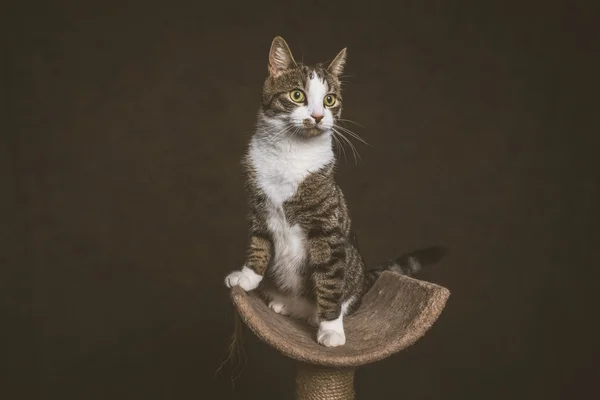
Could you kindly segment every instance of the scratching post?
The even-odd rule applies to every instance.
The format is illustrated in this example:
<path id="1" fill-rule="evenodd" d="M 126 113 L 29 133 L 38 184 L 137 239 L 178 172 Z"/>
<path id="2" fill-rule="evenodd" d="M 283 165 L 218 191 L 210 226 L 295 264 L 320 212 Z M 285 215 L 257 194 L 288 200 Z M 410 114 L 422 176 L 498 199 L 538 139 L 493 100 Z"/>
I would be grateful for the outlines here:
<path id="1" fill-rule="evenodd" d="M 446 288 L 427 282 L 385 271 L 364 298 L 360 308 L 353 314 L 344 319 L 346 345 L 329 349 L 316 343 L 316 328 L 310 327 L 303 322 L 274 313 L 257 294 L 252 292 L 247 293 L 239 287 L 234 287 L 231 293 L 233 302 L 243 321 L 261 339 L 284 355 L 297 361 L 296 384 L 296 398 L 300 400 L 354 400 L 354 372 L 357 367 L 381 360 L 415 343 L 435 322 L 443 309 L 450 293 Z"/>
<path id="2" fill-rule="evenodd" d="M 296 399 L 305 400 L 349 400 L 354 399 L 354 368 L 338 368 L 322 367 L 298 362 L 296 376 Z"/>

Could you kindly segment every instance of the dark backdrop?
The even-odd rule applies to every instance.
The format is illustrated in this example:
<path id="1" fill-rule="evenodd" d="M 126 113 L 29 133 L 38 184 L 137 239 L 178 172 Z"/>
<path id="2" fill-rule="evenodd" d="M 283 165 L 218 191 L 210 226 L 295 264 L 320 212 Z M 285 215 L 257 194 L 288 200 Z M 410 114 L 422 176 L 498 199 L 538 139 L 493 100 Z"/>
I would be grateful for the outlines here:
<path id="1" fill-rule="evenodd" d="M 239 161 L 253 127 L 272 37 L 284 35 L 297 58 L 309 63 L 330 59 L 343 47 L 348 47 L 345 117 L 364 125 L 354 127 L 372 146 L 357 145 L 364 162 L 342 161 L 338 179 L 347 196 L 366 260 L 374 263 L 415 248 L 436 243 L 450 247 L 450 257 L 420 277 L 448 287 L 453 294 L 436 326 L 411 349 L 357 373 L 359 399 L 428 399 L 575 398 L 594 383 L 593 311 L 588 310 L 596 284 L 591 275 L 598 267 L 597 235 L 598 169 L 592 119 L 598 105 L 592 78 L 596 38 L 592 29 L 593 10 L 576 1 L 560 7 L 546 2 L 398 2 L 384 10 L 372 3 L 282 2 L 270 4 L 213 2 L 55 3 L 19 3 L 5 8 L 2 105 L 2 253 L 2 387 L 7 399 L 289 399 L 293 386 L 293 364 L 245 333 L 246 362 L 234 391 L 230 385 L 231 367 L 214 377 L 232 329 L 233 313 L 222 278 L 243 263 L 246 241 L 245 202 Z"/>

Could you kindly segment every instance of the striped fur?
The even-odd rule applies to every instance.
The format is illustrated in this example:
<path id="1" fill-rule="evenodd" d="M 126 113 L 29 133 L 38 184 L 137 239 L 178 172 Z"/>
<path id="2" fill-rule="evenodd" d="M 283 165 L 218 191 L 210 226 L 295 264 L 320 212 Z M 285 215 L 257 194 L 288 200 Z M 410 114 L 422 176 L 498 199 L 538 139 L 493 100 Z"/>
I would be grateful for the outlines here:
<path id="1" fill-rule="evenodd" d="M 275 312 L 307 319 L 309 323 L 320 327 L 316 339 L 325 346 L 344 345 L 343 317 L 357 309 L 364 294 L 384 270 L 410 275 L 419 271 L 422 265 L 435 262 L 443 255 L 443 249 L 438 247 L 414 252 L 370 270 L 366 269 L 353 233 L 347 205 L 342 191 L 334 181 L 335 159 L 332 147 L 332 126 L 341 115 L 342 105 L 341 85 L 338 78 L 344 67 L 346 55 L 345 49 L 326 67 L 320 64 L 314 67 L 297 64 L 283 39 L 277 38 L 273 41 L 269 61 L 269 75 L 265 81 L 256 132 L 251 141 L 243 163 L 247 176 L 246 185 L 249 201 L 250 235 L 245 267 L 226 277 L 227 286 L 240 285 L 246 290 L 258 289 Z M 306 96 L 303 102 L 295 102 L 289 93 L 301 89 Z M 327 105 L 324 96 L 335 97 L 335 103 Z"/>

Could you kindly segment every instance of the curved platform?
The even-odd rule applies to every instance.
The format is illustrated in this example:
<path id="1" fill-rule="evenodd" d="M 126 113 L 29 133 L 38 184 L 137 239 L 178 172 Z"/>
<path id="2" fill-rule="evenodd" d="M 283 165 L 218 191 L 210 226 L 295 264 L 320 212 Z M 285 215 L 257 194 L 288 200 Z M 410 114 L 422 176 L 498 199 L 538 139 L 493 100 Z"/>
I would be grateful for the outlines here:
<path id="1" fill-rule="evenodd" d="M 381 360 L 415 343 L 435 322 L 443 309 L 450 294 L 449 290 L 441 286 L 390 272 L 384 272 L 364 298 L 361 306 L 356 312 L 344 319 L 346 342 L 344 346 L 329 348 L 319 345 L 316 341 L 316 328 L 311 327 L 300 321 L 274 313 L 258 295 L 252 292 L 247 293 L 238 286 L 232 288 L 232 299 L 242 319 L 257 336 L 286 356 L 305 363 L 329 367 L 355 367 Z"/>

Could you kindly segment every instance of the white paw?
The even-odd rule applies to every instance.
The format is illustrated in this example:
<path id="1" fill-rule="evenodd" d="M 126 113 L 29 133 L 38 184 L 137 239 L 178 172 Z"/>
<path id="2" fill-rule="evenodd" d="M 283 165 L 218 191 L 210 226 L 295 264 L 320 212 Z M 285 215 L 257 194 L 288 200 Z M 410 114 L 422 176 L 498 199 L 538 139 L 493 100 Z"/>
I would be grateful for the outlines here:
<path id="1" fill-rule="evenodd" d="M 341 333 L 333 330 L 319 330 L 317 337 L 318 343 L 327 347 L 335 347 L 339 346 L 344 345 L 346 341 L 345 335 L 342 331 Z"/>
<path id="2" fill-rule="evenodd" d="M 256 288 L 261 281 L 263 277 L 257 274 L 252 270 L 244 266 L 241 271 L 235 271 L 231 273 L 226 277 L 225 282 L 226 286 L 230 288 L 234 286 L 239 286 L 246 291 L 250 291 Z"/>
<path id="3" fill-rule="evenodd" d="M 343 313 L 337 318 L 329 321 L 325 320 L 320 322 L 317 337 L 317 342 L 327 347 L 335 347 L 340 346 L 345 344 L 346 340 L 343 325 Z"/>
<path id="4" fill-rule="evenodd" d="M 269 307 L 275 312 L 282 315 L 290 315 L 290 313 L 287 309 L 284 303 L 276 301 L 272 301 L 269 303 Z"/>

